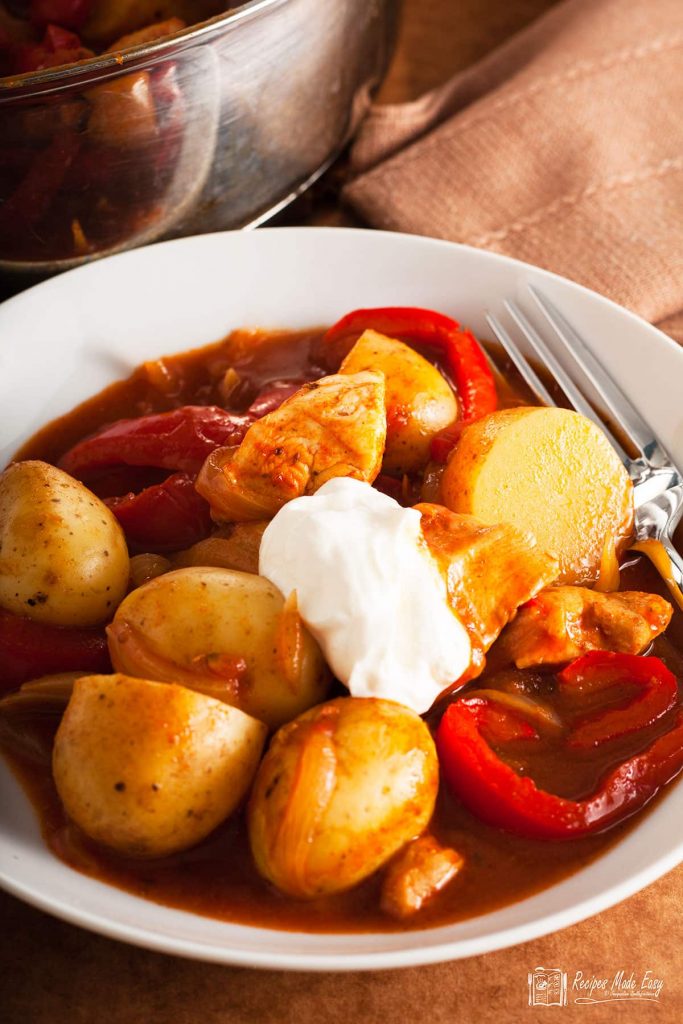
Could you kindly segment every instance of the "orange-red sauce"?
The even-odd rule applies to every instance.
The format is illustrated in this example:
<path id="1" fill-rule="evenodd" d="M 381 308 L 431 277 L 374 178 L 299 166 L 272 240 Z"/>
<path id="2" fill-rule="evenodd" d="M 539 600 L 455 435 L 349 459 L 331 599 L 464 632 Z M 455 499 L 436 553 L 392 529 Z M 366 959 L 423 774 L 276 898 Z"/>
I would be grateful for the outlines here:
<path id="1" fill-rule="evenodd" d="M 437 837 L 465 854 L 466 866 L 456 880 L 410 921 L 397 923 L 379 911 L 380 873 L 349 892 L 302 903 L 278 893 L 257 875 L 250 854 L 242 815 L 235 816 L 195 849 L 161 860 L 141 862 L 121 857 L 94 845 L 65 817 L 49 772 L 50 740 L 57 721 L 46 719 L 31 726 L 38 753 L 31 755 L 9 746 L 6 753 L 40 817 L 46 841 L 55 854 L 76 869 L 157 902 L 224 919 L 277 928 L 316 931 L 359 931 L 422 928 L 467 918 L 523 898 L 566 877 L 616 842 L 638 817 L 603 834 L 565 843 L 524 840 L 482 824 L 442 790 L 432 826 Z M 74 442 L 117 418 L 166 410 L 184 404 L 223 404 L 219 383 L 230 365 L 238 371 L 243 383 L 230 397 L 232 408 L 245 408 L 259 390 L 272 381 L 291 377 L 314 378 L 330 370 L 321 358 L 318 332 L 267 334 L 239 331 L 217 344 L 136 370 L 129 380 L 114 385 L 38 433 L 24 447 L 18 457 L 56 461 Z M 671 723 L 667 721 L 588 753 L 568 756 L 565 746 L 550 739 L 505 750 L 504 757 L 522 765 L 542 787 L 574 799 L 588 795 L 609 768 L 645 747 Z M 683 679 L 683 614 L 676 612 L 666 637 L 656 640 L 652 652 L 663 658 L 678 677 Z M 622 587 L 666 594 L 665 587 L 645 558 L 635 558 L 622 574 Z M 536 693 L 565 717 L 573 713 L 556 692 L 552 674 L 516 673 L 532 695 Z M 522 391 L 500 378 L 501 405 L 520 404 Z M 491 669 L 471 685 L 476 687 L 501 685 L 504 677 Z M 612 703 L 630 696 L 628 689 L 612 695 Z"/>

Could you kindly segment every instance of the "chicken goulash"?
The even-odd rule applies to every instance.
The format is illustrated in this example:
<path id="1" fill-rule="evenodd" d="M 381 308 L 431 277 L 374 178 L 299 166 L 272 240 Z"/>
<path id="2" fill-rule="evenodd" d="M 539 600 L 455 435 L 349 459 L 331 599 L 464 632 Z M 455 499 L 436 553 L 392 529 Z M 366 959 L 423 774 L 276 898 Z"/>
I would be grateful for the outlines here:
<path id="1" fill-rule="evenodd" d="M 683 766 L 683 721 L 678 688 L 683 675 L 683 599 L 632 546 L 634 509 L 631 479 L 602 431 L 575 411 L 532 405 L 513 372 L 497 372 L 472 334 L 442 314 L 413 308 L 355 310 L 325 332 L 235 331 L 220 343 L 150 362 L 36 434 L 0 476 L 0 735 L 5 754 L 37 810 L 49 849 L 73 868 L 157 902 L 232 921 L 306 931 L 358 931 L 421 928 L 463 919 L 523 898 L 569 875 L 615 842 Z"/>

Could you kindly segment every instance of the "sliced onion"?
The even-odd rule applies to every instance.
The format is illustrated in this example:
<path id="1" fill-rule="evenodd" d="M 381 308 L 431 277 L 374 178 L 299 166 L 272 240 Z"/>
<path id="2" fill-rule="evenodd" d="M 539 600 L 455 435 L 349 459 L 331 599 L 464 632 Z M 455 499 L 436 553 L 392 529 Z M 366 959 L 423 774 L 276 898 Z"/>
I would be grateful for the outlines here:
<path id="1" fill-rule="evenodd" d="M 224 471 L 228 466 L 238 446 L 218 447 L 208 456 L 199 473 L 195 485 L 196 491 L 210 503 L 213 519 L 230 522 L 236 521 L 267 520 L 273 516 L 272 502 L 265 500 L 261 503 L 256 496 L 244 492 L 241 488 L 233 488 L 226 480 Z"/>
<path id="2" fill-rule="evenodd" d="M 241 379 L 235 368 L 231 366 L 225 371 L 219 384 L 218 389 L 221 399 L 226 405 L 229 401 L 240 384 Z"/>
<path id="3" fill-rule="evenodd" d="M 9 694 L 0 700 L 0 714 L 8 718 L 19 715 L 24 716 L 47 713 L 51 714 L 62 713 L 65 709 L 72 694 L 74 682 L 86 673 L 80 672 L 65 672 L 46 676 L 23 684 L 19 690 Z"/>
<path id="4" fill-rule="evenodd" d="M 462 695 L 468 698 L 479 698 L 496 702 L 517 712 L 527 719 L 531 719 L 554 731 L 560 731 L 563 727 L 561 720 L 554 710 L 548 705 L 521 694 L 514 694 L 490 688 L 482 688 L 469 691 Z"/>
<path id="5" fill-rule="evenodd" d="M 297 593 L 294 589 L 286 599 L 279 619 L 275 641 L 278 666 L 290 687 L 296 692 L 299 684 L 302 670 L 303 648 L 303 624 L 298 609 Z"/>
<path id="6" fill-rule="evenodd" d="M 148 360 L 143 364 L 145 373 L 150 384 L 156 391 L 163 395 L 170 396 L 175 396 L 178 392 L 178 384 L 177 375 L 168 365 L 164 359 Z"/>
<path id="7" fill-rule="evenodd" d="M 313 838 L 321 818 L 329 802 L 337 782 L 337 759 L 334 741 L 334 723 L 324 718 L 306 726 L 308 733 L 299 755 L 295 775 L 282 820 L 274 835 L 274 845 L 277 849 L 277 857 L 280 862 L 289 862 L 286 874 L 295 883 L 297 891 L 303 896 L 314 893 L 315 880 L 308 877 L 308 862 Z"/>
<path id="8" fill-rule="evenodd" d="M 127 622 L 119 622 L 115 620 L 106 629 L 110 650 L 115 667 L 119 672 L 138 678 L 170 682 L 229 704 L 234 705 L 239 692 L 240 685 L 244 683 L 247 667 L 243 659 L 218 652 L 197 656 L 189 668 L 181 666 L 168 657 L 154 651 L 144 634 Z"/>

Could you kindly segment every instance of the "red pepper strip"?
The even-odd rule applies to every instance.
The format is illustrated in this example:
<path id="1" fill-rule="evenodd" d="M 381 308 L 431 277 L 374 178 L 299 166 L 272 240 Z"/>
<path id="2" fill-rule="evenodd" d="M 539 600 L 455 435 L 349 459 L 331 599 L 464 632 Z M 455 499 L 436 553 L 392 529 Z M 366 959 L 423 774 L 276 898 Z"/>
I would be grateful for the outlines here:
<path id="1" fill-rule="evenodd" d="M 306 380 L 304 377 L 295 379 L 285 379 L 273 381 L 261 391 L 248 408 L 248 413 L 256 418 L 260 418 L 280 407 L 284 401 L 301 389 Z"/>
<path id="2" fill-rule="evenodd" d="M 373 484 L 374 488 L 382 493 L 387 495 L 392 498 L 400 504 L 404 502 L 404 488 L 402 479 L 395 478 L 385 474 L 380 474 L 375 480 Z"/>
<path id="3" fill-rule="evenodd" d="M 193 478 L 186 473 L 176 473 L 161 483 L 147 488 L 137 494 L 131 493 L 122 497 L 106 499 L 105 503 L 109 506 L 124 530 L 127 540 L 138 547 L 158 552 L 188 547 L 211 534 L 212 524 L 209 504 L 195 490 Z"/>
<path id="4" fill-rule="evenodd" d="M 118 421 L 101 432 L 77 444 L 64 455 L 59 464 L 61 468 L 76 478 L 83 479 L 94 472 L 112 465 L 152 466 L 196 474 L 209 454 L 220 446 L 232 446 L 240 443 L 254 417 L 244 414 L 231 413 L 214 406 L 183 406 L 173 411 Z"/>
<path id="5" fill-rule="evenodd" d="M 43 44 L 54 53 L 66 50 L 78 50 L 82 45 L 79 36 L 58 24 L 47 24 L 44 34 Z"/>
<path id="6" fill-rule="evenodd" d="M 111 664 L 104 630 L 58 627 L 41 623 L 0 610 L 0 691 L 13 689 L 28 681 L 53 672 L 80 670 L 97 673 L 111 671 Z"/>
<path id="7" fill-rule="evenodd" d="M 59 134 L 46 149 L 37 156 L 28 171 L 15 190 L 4 203 L 0 204 L 0 237 L 16 239 L 17 233 L 29 230 L 38 223 L 48 211 L 61 187 L 67 172 L 79 149 L 80 141 L 76 133 L 65 131 Z"/>
<path id="8" fill-rule="evenodd" d="M 35 43 L 16 43 L 13 52 L 13 72 L 19 74 L 71 63 L 94 56 L 94 51 L 84 47 L 80 39 L 76 34 L 57 24 L 47 24 L 42 41 Z"/>
<path id="9" fill-rule="evenodd" d="M 121 465 L 106 468 L 89 478 L 88 483 L 89 488 L 99 497 L 103 500 L 125 496 L 131 493 L 136 493 L 160 483 L 167 479 L 169 475 L 168 470 L 144 466 L 131 466 Z"/>
<path id="10" fill-rule="evenodd" d="M 84 25 L 92 11 L 94 0 L 30 0 L 30 20 L 40 28 L 52 24 L 58 26 L 62 26 L 67 29 L 78 30 Z"/>
<path id="11" fill-rule="evenodd" d="M 440 463 L 446 463 L 450 454 L 458 442 L 463 430 L 467 423 L 461 420 L 457 420 L 456 422 L 440 431 L 433 438 L 430 445 L 430 454 L 433 461 Z"/>
<path id="12" fill-rule="evenodd" d="M 166 62 L 152 71 L 150 82 L 160 137 L 151 154 L 153 158 L 157 174 L 170 174 L 180 153 L 181 144 L 186 123 L 186 106 L 178 76 L 175 62 Z"/>
<path id="13" fill-rule="evenodd" d="M 677 702 L 677 680 L 659 658 L 630 655 L 610 652 L 593 651 L 575 660 L 557 675 L 561 690 L 583 694 L 603 691 L 617 685 L 632 684 L 640 688 L 640 694 L 624 705 L 584 717 L 574 725 L 567 742 L 570 748 L 587 749 L 651 725 L 671 710 Z"/>
<path id="14" fill-rule="evenodd" d="M 159 112 L 160 117 L 164 118 L 168 116 L 169 110 L 174 113 L 176 107 L 180 105 L 184 106 L 182 89 L 181 89 L 175 62 L 167 62 L 152 69 L 152 90 L 156 101 L 162 108 Z"/>
<path id="15" fill-rule="evenodd" d="M 450 705 L 443 716 L 436 734 L 436 743 L 444 779 L 452 791 L 473 814 L 489 824 L 529 838 L 548 840 L 565 840 L 582 837 L 608 828 L 637 811 L 683 768 L 683 711 L 677 714 L 672 728 L 641 753 L 629 758 L 609 773 L 589 798 L 575 802 L 539 789 L 531 778 L 519 775 L 496 755 L 481 734 L 483 716 L 482 703 L 462 699 Z"/>
<path id="16" fill-rule="evenodd" d="M 496 410 L 497 396 L 495 381 L 483 349 L 472 333 L 463 329 L 457 321 L 433 311 L 410 307 L 388 307 L 372 309 L 361 309 L 349 313 L 328 330 L 323 339 L 324 343 L 342 346 L 346 342 L 354 343 L 365 329 L 373 329 L 390 337 L 436 348 L 445 356 L 446 367 L 455 385 L 460 403 L 460 422 L 468 423 Z M 437 453 L 444 446 L 436 445 Z"/>

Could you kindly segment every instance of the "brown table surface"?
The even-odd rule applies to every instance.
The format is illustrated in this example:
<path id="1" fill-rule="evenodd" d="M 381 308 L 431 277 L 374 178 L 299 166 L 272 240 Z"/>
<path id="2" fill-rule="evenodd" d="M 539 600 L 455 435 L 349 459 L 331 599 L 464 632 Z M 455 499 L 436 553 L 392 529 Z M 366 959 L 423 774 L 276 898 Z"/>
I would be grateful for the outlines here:
<path id="1" fill-rule="evenodd" d="M 683 866 L 619 906 L 559 933 L 509 949 L 464 961 L 405 970 L 340 975 L 250 971 L 186 961 L 130 947 L 67 925 L 0 893 L 0 1024 L 210 1024 L 226 1022 L 370 1022 L 426 1021 L 471 1024 L 487 1020 L 510 1024 L 556 1015 L 562 1024 L 617 1021 L 629 1024 L 655 1020 L 672 1024 L 683 1020 L 683 992 L 680 909 L 683 898 Z M 413 98 L 482 55 L 552 5 L 553 0 L 407 0 L 397 53 L 380 97 L 388 102 Z M 584 977 L 611 978 L 621 970 L 639 980 L 648 971 L 665 982 L 657 1005 L 633 1002 L 586 1006 L 573 1004 L 572 983 L 579 970 Z M 570 981 L 569 1005 L 560 1009 L 528 1006 L 527 973 L 540 966 L 565 970 Z M 287 214 L 287 223 L 341 221 L 335 201 L 333 176 L 312 201 L 306 199 Z"/>

